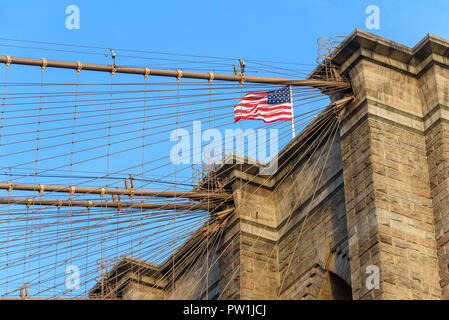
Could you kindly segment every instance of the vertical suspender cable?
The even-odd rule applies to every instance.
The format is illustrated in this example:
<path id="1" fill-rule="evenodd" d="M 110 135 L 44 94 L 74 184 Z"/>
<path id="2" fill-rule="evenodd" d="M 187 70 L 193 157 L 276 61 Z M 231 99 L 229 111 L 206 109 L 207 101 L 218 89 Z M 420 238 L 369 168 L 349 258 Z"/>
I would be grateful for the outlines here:
<path id="1" fill-rule="evenodd" d="M 144 77 L 144 103 L 142 131 L 142 158 L 141 179 L 141 185 L 142 191 L 144 188 L 144 177 L 145 149 L 145 145 L 146 123 L 146 102 L 147 84 L 147 80 L 149 73 L 147 68 L 147 72 Z M 139 257 L 142 258 L 142 253 L 141 249 L 142 241 L 142 223 L 143 207 L 141 206 L 140 214 L 139 219 Z"/>
<path id="2" fill-rule="evenodd" d="M 77 105 L 78 89 L 79 77 L 79 73 L 78 71 L 76 77 L 75 92 L 74 111 L 73 118 L 72 131 L 71 150 L 70 157 L 69 180 L 69 184 L 72 188 L 72 179 L 73 165 L 74 145 L 75 139 L 74 141 L 75 133 L 76 120 L 77 112 Z M 69 237 L 70 241 L 68 244 L 70 248 L 70 256 L 69 260 L 71 261 L 73 256 L 72 251 L 72 230 L 73 224 L 72 211 L 72 207 L 70 204 L 69 209 L 69 219 L 70 233 Z M 73 196 L 71 193 L 70 198 L 71 200 Z M 86 246 L 88 246 L 88 241 L 86 241 Z"/>
<path id="3" fill-rule="evenodd" d="M 176 248 L 175 250 L 176 242 L 176 206 L 174 209 L 173 234 L 173 243 L 172 264 L 172 282 L 173 298 L 175 298 L 175 256 Z M 176 113 L 176 120 L 175 127 L 176 133 L 178 128 L 179 114 L 179 95 L 180 77 L 177 78 L 177 82 Z M 177 163 L 175 163 L 174 182 L 174 190 L 176 193 L 177 181 Z M 174 199 L 176 204 L 176 194 Z"/>
<path id="4" fill-rule="evenodd" d="M 38 161 L 39 153 L 40 131 L 40 127 L 42 107 L 43 83 L 44 71 L 48 62 L 44 59 L 42 59 L 41 77 L 40 90 L 39 104 L 38 117 L 38 122 L 36 142 L 36 150 L 35 167 L 34 184 L 37 185 Z M 32 255 L 32 237 L 33 231 L 34 209 L 31 215 L 31 223 L 30 244 L 29 248 L 30 250 L 30 258 Z M 39 254 L 38 263 L 38 272 L 39 276 L 38 285 L 38 291 L 40 291 L 40 256 Z M 31 262 L 31 257 L 28 266 L 28 276 L 27 285 L 29 282 Z M 40 236 L 39 234 L 38 244 L 40 245 Z M 39 210 L 41 214 L 42 209 L 40 206 Z M 39 221 L 42 215 L 39 213 Z M 42 194 L 40 192 L 39 197 L 41 198 Z"/>
<path id="5" fill-rule="evenodd" d="M 0 147 L 3 140 L 2 136 L 3 134 L 3 126 L 4 112 L 6 95 L 6 91 L 7 75 L 9 64 L 5 64 L 5 73 L 3 89 L 3 93 L 2 106 L 0 124 Z M 8 285 L 9 253 L 9 246 L 7 246 L 6 251 L 6 275 L 5 292 L 7 295 L 8 291 Z M 10 206 L 8 202 L 8 222 L 7 227 L 9 231 L 10 225 Z M 9 232 L 7 232 L 6 241 L 9 242 Z M 11 171 L 11 167 L 9 170 Z M 7 197 L 10 198 L 10 196 Z"/>

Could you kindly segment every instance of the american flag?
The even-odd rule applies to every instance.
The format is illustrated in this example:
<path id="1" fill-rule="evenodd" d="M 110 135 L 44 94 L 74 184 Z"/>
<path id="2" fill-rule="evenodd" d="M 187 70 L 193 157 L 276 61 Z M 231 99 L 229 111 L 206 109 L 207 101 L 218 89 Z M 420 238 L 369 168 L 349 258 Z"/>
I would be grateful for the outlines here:
<path id="1" fill-rule="evenodd" d="M 262 120 L 267 123 L 280 120 L 285 120 L 292 121 L 292 101 L 290 88 L 288 86 L 276 90 L 265 92 L 251 92 L 245 95 L 240 101 L 238 105 L 234 106 L 234 121 L 236 122 L 241 119 Z"/>

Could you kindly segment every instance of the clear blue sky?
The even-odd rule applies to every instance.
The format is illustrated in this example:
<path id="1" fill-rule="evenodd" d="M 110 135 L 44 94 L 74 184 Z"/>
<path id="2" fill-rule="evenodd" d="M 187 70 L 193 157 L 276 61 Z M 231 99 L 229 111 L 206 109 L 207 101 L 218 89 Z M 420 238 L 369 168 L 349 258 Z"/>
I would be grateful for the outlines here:
<path id="1" fill-rule="evenodd" d="M 317 54 L 317 37 L 348 36 L 356 27 L 410 46 L 415 46 L 428 32 L 449 40 L 449 0 L 426 1 L 356 0 L 265 0 L 251 1 L 220 0 L 180 1 L 102 1 L 98 0 L 48 1 L 15 1 L 2 1 L 0 8 L 0 38 L 67 43 L 108 48 L 120 48 L 259 60 L 269 60 L 309 64 L 308 69 L 313 68 Z M 52 267 L 58 260 L 58 291 L 62 290 L 66 255 L 72 257 L 72 239 L 56 247 L 55 256 L 43 257 L 39 256 L 31 263 L 20 263 L 28 244 L 18 242 L 19 250 L 11 253 L 10 259 L 18 258 L 19 262 L 9 268 L 9 284 L 4 285 L 5 271 L 0 270 L 0 293 L 16 289 L 27 280 L 22 270 L 40 271 L 35 265 Z M 12 114 L 7 120 L 2 141 L 0 147 L 0 168 L 11 166 L 16 162 L 33 161 L 35 156 L 35 123 L 18 128 L 11 125 L 24 120 Z M 72 136 L 61 129 L 55 133 L 40 133 L 39 169 L 62 166 L 67 174 L 70 154 L 51 163 L 40 161 L 45 157 L 69 152 Z M 38 52 L 6 46 L 9 42 L 0 39 L 0 55 L 7 54 L 30 58 L 41 58 L 100 63 L 106 63 L 103 53 L 96 55 Z M 93 284 L 97 265 L 99 241 L 95 242 L 91 233 L 82 233 L 77 242 L 89 243 L 89 254 L 74 249 L 73 256 L 80 255 L 78 260 L 70 261 L 82 267 L 82 280 L 87 291 Z M 111 151 L 138 146 L 136 155 L 124 156 L 120 153 L 111 158 L 111 172 L 137 165 L 137 169 L 124 171 L 123 175 L 139 172 L 140 154 L 140 124 L 126 130 L 137 129 L 137 133 L 116 135 L 115 140 L 135 137 L 125 145 L 113 145 Z M 107 105 L 79 108 L 86 111 L 84 120 L 76 119 L 76 140 L 105 135 L 108 127 L 94 133 L 80 133 L 89 121 L 107 121 L 108 117 Z M 105 172 L 105 145 L 79 155 L 75 151 L 74 162 L 88 157 L 103 156 L 98 161 L 82 163 L 73 170 Z M 8 82 L 41 82 L 41 69 L 14 65 L 8 72 Z M 159 136 L 147 137 L 146 162 L 169 154 L 172 143 L 150 145 L 151 139 L 168 139 L 169 132 L 160 132 Z M 214 125 L 232 122 L 232 105 L 238 102 L 241 88 L 236 84 L 238 91 L 234 93 L 234 100 L 213 104 L 227 107 L 213 111 Z M 153 261 L 147 255 L 123 249 L 132 237 L 121 233 L 121 247 L 115 245 L 115 238 L 106 243 L 109 256 L 128 254 Z M 62 81 L 75 82 L 75 71 L 57 69 L 45 70 L 45 82 Z M 14 155 L 11 141 L 3 138 L 9 132 L 9 139 L 26 139 L 21 136 L 14 138 L 14 132 L 29 129 L 30 145 L 13 145 L 20 150 L 31 150 L 29 157 L 19 152 Z M 380 30 L 367 30 L 365 23 L 367 16 L 365 10 L 368 5 L 377 5 L 380 10 Z M 70 5 L 77 5 L 80 10 L 80 30 L 66 29 L 66 8 Z M 154 131 L 162 131 L 161 127 L 173 127 L 174 121 L 170 119 L 155 121 L 154 117 L 162 112 L 157 105 L 146 113 L 152 125 L 159 124 Z M 79 81 L 110 84 L 110 74 L 81 72 Z M 123 117 L 142 117 L 142 101 L 126 104 L 128 114 L 116 113 L 113 120 Z M 70 119 L 44 123 L 42 130 L 53 126 L 72 125 L 72 104 L 67 104 Z M 68 185 L 65 177 L 54 183 L 55 177 L 40 176 L 36 183 Z M 18 104 L 29 100 L 11 100 L 5 111 L 21 113 L 16 108 L 29 108 Z M 98 137 L 98 141 L 75 143 L 75 150 L 103 143 L 105 138 Z M 39 86 L 32 88 L 7 88 L 7 94 L 24 91 L 39 93 Z M 117 75 L 113 81 L 143 81 L 143 77 Z M 162 167 L 150 174 L 170 174 L 175 167 Z M 92 119 L 88 117 L 89 108 L 106 109 Z M 41 115 L 49 120 L 54 109 L 44 108 Z M 0 238 L 18 236 L 20 231 L 0 234 Z M 13 173 L 35 172 L 30 163 L 24 172 L 14 168 Z M 260 126 L 260 122 L 245 121 L 244 126 Z M 186 123 L 198 116 L 194 115 L 183 115 Z M 222 67 L 230 69 L 221 73 L 232 73 L 232 62 Z M 27 114 L 29 120 L 37 116 L 35 109 Z M 0 65 L 0 84 L 4 76 L 4 65 Z M 112 128 L 112 134 L 125 130 L 118 126 Z M 93 186 L 103 186 L 107 182 L 95 180 Z M 53 285 L 53 280 L 44 281 L 43 288 Z M 108 93 L 97 96 L 108 103 Z M 45 135 L 55 134 L 56 138 L 44 140 Z M 143 63 L 124 59 L 118 55 L 118 61 Z M 325 106 L 326 102 L 319 101 L 313 107 Z M 73 86 L 66 88 L 44 90 L 75 90 Z M 33 239 L 46 239 L 39 232 Z M 113 181 L 123 187 L 122 178 Z M 290 139 L 289 124 L 287 123 L 287 138 Z M 39 100 L 35 94 L 34 103 L 36 108 Z M 57 144 L 46 151 L 45 145 Z M 26 183 L 35 183 L 32 175 Z M 223 120 L 217 120 L 217 113 L 221 113 Z M 171 68 L 188 68 L 183 64 Z M 51 96 L 44 105 L 50 107 Z M 85 267 L 94 273 L 86 275 Z M 303 106 L 294 106 L 299 113 Z M 175 103 L 167 98 L 163 103 Z M 117 104 L 114 110 L 118 110 L 123 105 Z M 40 290 L 33 286 L 31 293 Z M 22 226 L 20 219 L 14 226 Z M 54 231 L 55 226 L 43 230 Z M 0 213 L 6 215 L 5 206 Z M 147 94 L 157 97 L 155 92 Z M 176 84 L 176 79 L 169 80 Z M 108 91 L 108 86 L 101 88 Z"/>
<path id="2" fill-rule="evenodd" d="M 431 1 L 391 1 L 379 0 L 359 1 L 312 0 L 240 1 L 233 0 L 161 1 L 102 1 L 98 0 L 48 1 L 2 1 L 0 12 L 1 37 L 60 42 L 172 52 L 254 59 L 267 59 L 308 63 L 313 62 L 316 54 L 316 39 L 321 36 L 347 35 L 356 28 L 365 29 L 365 6 L 373 4 L 380 8 L 380 29 L 372 32 L 413 47 L 427 32 L 449 39 L 449 2 L 443 0 Z M 78 5 L 81 12 L 81 30 L 66 30 L 65 25 L 65 8 L 72 4 Z"/>

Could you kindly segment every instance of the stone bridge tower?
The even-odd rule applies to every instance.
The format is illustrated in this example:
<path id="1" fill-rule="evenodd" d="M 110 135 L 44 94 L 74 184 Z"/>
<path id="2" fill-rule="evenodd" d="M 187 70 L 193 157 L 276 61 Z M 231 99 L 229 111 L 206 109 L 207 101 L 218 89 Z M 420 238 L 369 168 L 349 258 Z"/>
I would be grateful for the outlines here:
<path id="1" fill-rule="evenodd" d="M 199 291 L 193 298 L 263 299 L 449 299 L 449 42 L 431 35 L 426 36 L 413 49 L 360 30 L 356 30 L 333 52 L 331 58 L 342 76 L 350 80 L 355 99 L 347 108 L 334 139 L 329 141 L 330 134 L 321 129 L 314 131 L 326 144 L 317 139 L 312 152 L 307 133 L 299 134 L 279 155 L 280 169 L 270 177 L 258 177 L 258 165 L 225 165 L 220 174 L 224 184 L 233 194 L 236 211 L 224 230 L 222 241 L 214 254 L 220 259 L 208 277 L 208 296 Z M 182 298 L 157 281 L 165 268 L 152 265 L 145 268 L 146 286 L 136 285 L 132 276 L 123 277 L 121 293 L 122 298 Z M 378 267 L 380 277 L 379 288 L 367 288 L 370 266 Z M 177 279 L 179 291 L 193 282 L 180 273 Z M 317 161 L 319 153 L 327 153 L 326 161 Z"/>
<path id="2" fill-rule="evenodd" d="M 340 138 L 343 168 L 352 293 L 355 299 L 373 298 L 378 299 L 449 299 L 448 283 L 449 177 L 448 107 L 449 103 L 449 42 L 431 35 L 427 36 L 412 49 L 356 29 L 343 43 L 333 57 L 334 62 L 340 66 L 340 72 L 351 80 L 355 98 L 342 122 Z M 380 288 L 369 291 L 365 285 L 367 265 L 378 265 L 380 272 Z"/>

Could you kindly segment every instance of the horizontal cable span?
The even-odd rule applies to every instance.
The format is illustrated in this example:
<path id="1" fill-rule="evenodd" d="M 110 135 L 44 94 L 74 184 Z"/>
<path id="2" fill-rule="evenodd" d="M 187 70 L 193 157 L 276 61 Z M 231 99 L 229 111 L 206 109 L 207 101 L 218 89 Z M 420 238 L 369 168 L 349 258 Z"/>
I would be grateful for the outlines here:
<path id="1" fill-rule="evenodd" d="M 327 87 L 342 88 L 340 89 L 350 88 L 349 82 L 345 81 L 330 81 L 311 79 L 304 80 L 302 79 L 292 79 L 268 77 L 264 77 L 237 75 L 232 75 L 194 72 L 177 70 L 152 69 L 146 68 L 122 67 L 111 65 L 89 64 L 74 62 L 69 62 L 52 60 L 23 58 L 6 56 L 0 56 L 0 63 L 39 66 L 43 68 L 47 67 L 71 69 L 76 70 L 87 70 L 114 73 L 120 73 L 160 76 L 179 78 L 186 78 L 210 80 L 232 81 L 235 82 L 265 83 L 281 85 L 288 85 L 306 87 L 313 87 L 320 88 Z"/>
<path id="2" fill-rule="evenodd" d="M 145 197 L 164 197 L 183 198 L 198 199 L 203 198 L 224 199 L 228 199 L 232 196 L 227 193 L 201 192 L 202 191 L 173 191 L 151 190 L 139 190 L 131 188 L 123 189 L 99 188 L 79 187 L 71 186 L 67 187 L 43 185 L 42 184 L 36 185 L 4 183 L 0 183 L 0 189 L 5 189 L 9 191 L 16 190 L 39 191 L 40 193 L 47 192 L 57 192 L 74 194 L 75 193 L 79 193 L 107 195 L 119 195 Z"/>
<path id="3" fill-rule="evenodd" d="M 26 198 L 22 199 L 16 198 L 0 198 L 0 204 L 21 204 L 29 206 L 52 206 L 52 205 L 60 207 L 64 206 L 67 207 L 84 207 L 91 208 L 95 207 L 124 209 L 133 208 L 151 209 L 170 210 L 186 210 L 190 211 L 203 210 L 208 210 L 213 209 L 216 205 L 216 203 L 209 202 L 199 203 L 184 202 L 180 203 L 159 203 L 137 202 L 105 201 L 77 200 L 56 200 L 38 199 Z"/>

